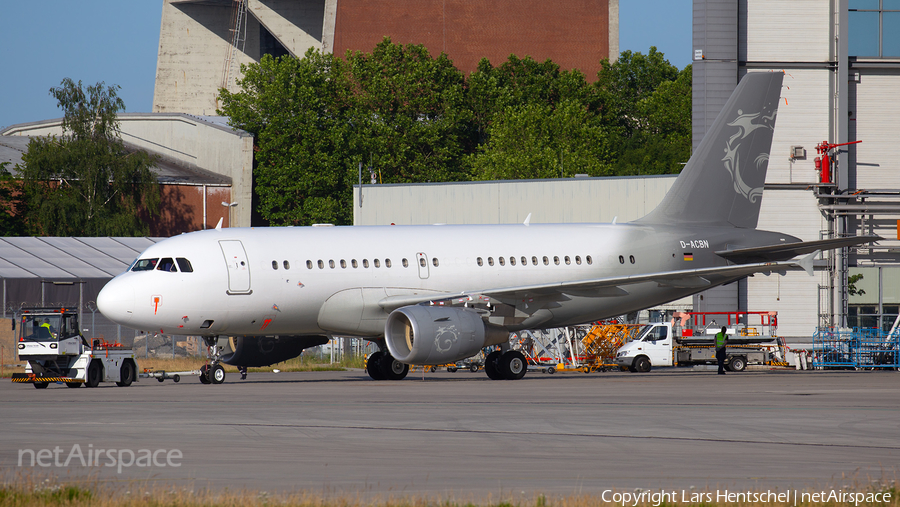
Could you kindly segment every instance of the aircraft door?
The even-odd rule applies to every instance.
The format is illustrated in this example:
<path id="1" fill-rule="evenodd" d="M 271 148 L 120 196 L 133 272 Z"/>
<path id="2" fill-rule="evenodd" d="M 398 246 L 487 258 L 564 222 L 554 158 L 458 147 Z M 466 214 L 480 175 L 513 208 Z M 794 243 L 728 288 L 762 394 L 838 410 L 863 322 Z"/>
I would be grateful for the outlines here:
<path id="1" fill-rule="evenodd" d="M 417 257 L 416 261 L 418 266 L 418 271 L 420 279 L 425 279 L 429 278 L 429 269 L 427 256 L 425 253 L 419 252 L 416 257 Z"/>
<path id="2" fill-rule="evenodd" d="M 249 264 L 246 252 L 240 240 L 222 240 L 219 241 L 228 271 L 228 283 L 229 285 L 228 294 L 248 294 L 252 293 L 250 281 L 250 273 Z"/>

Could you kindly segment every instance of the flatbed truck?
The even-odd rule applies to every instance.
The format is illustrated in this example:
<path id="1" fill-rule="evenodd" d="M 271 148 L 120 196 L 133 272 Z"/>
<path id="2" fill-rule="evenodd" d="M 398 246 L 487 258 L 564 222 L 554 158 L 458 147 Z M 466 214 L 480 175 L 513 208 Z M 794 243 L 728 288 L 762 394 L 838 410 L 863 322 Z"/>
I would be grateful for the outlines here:
<path id="1" fill-rule="evenodd" d="M 682 319 L 680 324 L 674 319 L 670 322 L 648 324 L 633 341 L 628 342 L 616 351 L 615 364 L 632 372 L 649 372 L 653 366 L 684 366 L 717 364 L 714 337 L 723 327 L 712 323 L 695 327 L 686 325 L 686 321 L 697 320 L 695 316 L 710 314 L 686 314 L 680 314 Z M 726 368 L 731 371 L 742 371 L 750 364 L 780 364 L 775 333 L 776 326 L 775 315 L 768 312 L 723 313 L 722 316 L 744 316 L 745 321 L 753 316 L 759 316 L 761 321 L 759 325 L 750 325 L 738 322 L 739 318 L 729 319 L 725 327 L 729 338 L 726 350 Z"/>

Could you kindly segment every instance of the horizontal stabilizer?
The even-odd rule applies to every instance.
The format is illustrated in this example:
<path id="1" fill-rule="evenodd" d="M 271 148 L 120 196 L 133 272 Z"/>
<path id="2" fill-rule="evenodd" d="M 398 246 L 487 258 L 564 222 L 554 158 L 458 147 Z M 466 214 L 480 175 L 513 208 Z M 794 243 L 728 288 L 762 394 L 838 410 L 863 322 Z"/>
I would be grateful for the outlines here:
<path id="1" fill-rule="evenodd" d="M 800 255 L 808 254 L 820 250 L 827 250 L 857 245 L 882 240 L 882 237 L 875 235 L 869 235 L 804 242 L 800 242 L 758 247 L 725 250 L 714 252 L 718 255 L 730 261 L 741 264 L 747 263 L 784 261 Z"/>

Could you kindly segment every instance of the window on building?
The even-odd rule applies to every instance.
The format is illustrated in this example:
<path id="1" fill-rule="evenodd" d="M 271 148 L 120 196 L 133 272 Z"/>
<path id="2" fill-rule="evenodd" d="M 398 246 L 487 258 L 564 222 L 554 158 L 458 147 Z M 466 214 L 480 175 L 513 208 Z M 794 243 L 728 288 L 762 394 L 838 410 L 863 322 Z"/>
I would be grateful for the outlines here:
<path id="1" fill-rule="evenodd" d="M 875 58 L 890 57 L 900 57 L 900 0 L 849 0 L 848 52 L 850 56 Z"/>

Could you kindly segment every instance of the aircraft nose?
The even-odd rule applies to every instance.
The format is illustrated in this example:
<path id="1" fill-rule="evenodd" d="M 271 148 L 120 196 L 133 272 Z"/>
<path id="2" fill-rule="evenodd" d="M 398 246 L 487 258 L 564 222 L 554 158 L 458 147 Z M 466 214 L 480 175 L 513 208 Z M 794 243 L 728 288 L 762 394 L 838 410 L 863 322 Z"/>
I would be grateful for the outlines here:
<path id="1" fill-rule="evenodd" d="M 105 317 L 114 322 L 120 324 L 125 324 L 132 318 L 134 310 L 134 291 L 133 286 L 117 277 L 113 279 L 105 285 L 98 295 L 97 300 L 97 306 L 100 311 Z"/>

